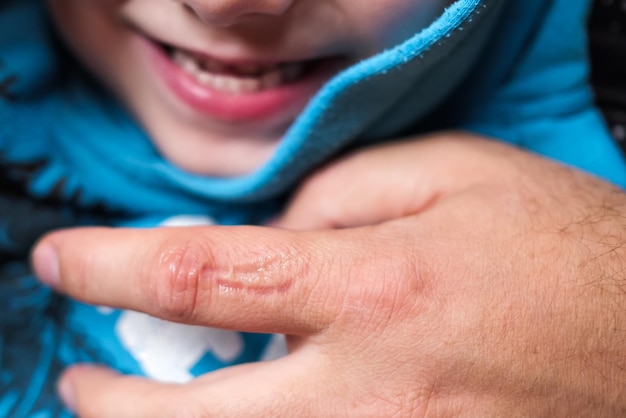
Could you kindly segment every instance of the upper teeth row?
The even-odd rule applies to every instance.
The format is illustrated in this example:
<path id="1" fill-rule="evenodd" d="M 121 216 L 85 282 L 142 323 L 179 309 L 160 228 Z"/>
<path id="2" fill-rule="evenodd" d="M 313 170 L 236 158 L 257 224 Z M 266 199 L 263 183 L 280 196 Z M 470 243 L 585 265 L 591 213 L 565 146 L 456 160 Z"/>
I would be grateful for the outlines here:
<path id="1" fill-rule="evenodd" d="M 198 82 L 219 92 L 235 94 L 240 93 L 253 93 L 276 87 L 295 80 L 300 76 L 303 70 L 303 65 L 299 63 L 267 66 L 251 65 L 242 65 L 234 67 L 230 67 L 218 61 L 207 59 L 201 59 L 188 52 L 178 49 L 173 52 L 173 61 L 186 72 L 194 77 Z M 229 68 L 233 68 L 237 74 L 225 73 Z"/>

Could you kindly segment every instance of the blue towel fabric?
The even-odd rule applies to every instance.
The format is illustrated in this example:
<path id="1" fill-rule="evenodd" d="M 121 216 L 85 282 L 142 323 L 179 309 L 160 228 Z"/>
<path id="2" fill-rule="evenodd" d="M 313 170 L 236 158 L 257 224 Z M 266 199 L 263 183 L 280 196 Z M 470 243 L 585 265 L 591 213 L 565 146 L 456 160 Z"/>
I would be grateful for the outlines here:
<path id="1" fill-rule="evenodd" d="M 488 135 L 578 167 L 623 187 L 626 183 L 626 165 L 593 106 L 587 76 L 585 22 L 587 1 L 551 0 L 457 0 L 436 21 L 401 44 L 350 67 L 328 82 L 288 130 L 271 160 L 252 174 L 231 178 L 213 178 L 185 173 L 163 159 L 143 132 L 116 102 L 63 57 L 51 32 L 44 6 L 39 0 L 0 0 L 0 222 L 0 412 L 0 417 L 46 417 L 69 416 L 54 394 L 54 383 L 60 371 L 69 364 L 85 361 L 106 364 L 123 371 L 171 381 L 182 381 L 223 366 L 271 357 L 281 342 L 273 337 L 170 324 L 136 313 L 89 306 L 63 298 L 37 283 L 27 264 L 28 250 L 43 232 L 63 226 L 96 224 L 144 227 L 176 223 L 257 224 L 276 212 L 293 186 L 314 167 L 346 150 L 408 134 L 418 134 L 444 129 L 461 129 Z"/>

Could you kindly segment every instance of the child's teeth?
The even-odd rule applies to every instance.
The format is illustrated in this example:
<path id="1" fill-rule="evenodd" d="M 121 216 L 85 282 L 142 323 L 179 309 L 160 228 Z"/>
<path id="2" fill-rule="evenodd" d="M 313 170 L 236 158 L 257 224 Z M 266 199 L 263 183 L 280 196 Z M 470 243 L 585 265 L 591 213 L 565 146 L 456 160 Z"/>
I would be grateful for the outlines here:
<path id="1" fill-rule="evenodd" d="M 199 65 L 197 61 L 189 54 L 183 51 L 179 50 L 175 50 L 173 57 L 173 61 L 177 64 L 187 72 L 193 74 L 199 71 Z"/>
<path id="2" fill-rule="evenodd" d="M 240 80 L 240 87 L 239 87 L 242 93 L 252 93 L 260 91 L 262 88 L 261 81 L 256 78 L 245 78 Z"/>
<path id="3" fill-rule="evenodd" d="M 227 93 L 237 94 L 240 93 L 253 93 L 261 91 L 261 84 L 259 80 L 252 78 L 240 78 L 226 75 L 212 74 L 205 72 L 201 72 L 197 74 L 194 74 L 198 82 L 217 91 Z"/>
<path id="4" fill-rule="evenodd" d="M 273 65 L 260 66 L 251 64 L 230 67 L 218 61 L 209 59 L 199 62 L 197 57 L 185 51 L 176 49 L 172 56 L 172 60 L 187 73 L 191 75 L 201 84 L 220 92 L 235 94 L 248 93 L 254 93 L 280 86 L 285 83 L 295 81 L 302 73 L 303 67 L 300 63 L 281 66 Z M 232 72 L 228 73 L 229 68 Z"/>

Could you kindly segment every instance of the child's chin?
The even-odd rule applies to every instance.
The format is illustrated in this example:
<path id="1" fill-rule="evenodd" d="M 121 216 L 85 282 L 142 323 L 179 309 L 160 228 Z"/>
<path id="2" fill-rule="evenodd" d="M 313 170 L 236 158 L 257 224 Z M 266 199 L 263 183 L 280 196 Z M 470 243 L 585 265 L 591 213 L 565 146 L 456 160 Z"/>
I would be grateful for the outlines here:
<path id="1" fill-rule="evenodd" d="M 172 165 L 185 172 L 201 176 L 220 177 L 237 177 L 251 174 L 263 166 L 273 155 L 279 140 L 274 141 L 256 140 L 232 139 L 190 144 L 186 146 L 182 141 L 176 144 L 168 144 L 160 149 L 162 157 Z"/>

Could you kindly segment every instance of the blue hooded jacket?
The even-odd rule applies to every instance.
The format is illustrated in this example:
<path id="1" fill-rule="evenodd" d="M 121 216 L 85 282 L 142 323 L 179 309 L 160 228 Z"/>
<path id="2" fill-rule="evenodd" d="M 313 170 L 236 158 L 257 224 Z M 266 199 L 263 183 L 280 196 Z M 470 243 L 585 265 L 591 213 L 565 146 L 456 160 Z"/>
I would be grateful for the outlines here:
<path id="1" fill-rule="evenodd" d="M 30 275 L 26 254 L 35 239 L 49 229 L 76 224 L 101 224 L 150 226 L 179 215 L 190 215 L 194 221 L 206 219 L 223 224 L 259 223 L 277 210 L 295 184 L 316 166 L 348 149 L 406 135 L 454 128 L 491 136 L 583 169 L 620 186 L 626 186 L 626 164 L 594 107 L 588 79 L 585 24 L 588 2 L 564 0 L 458 0 L 430 25 L 401 44 L 348 68 L 327 83 L 288 130 L 271 160 L 252 174 L 234 178 L 210 178 L 186 173 L 164 160 L 141 129 L 111 97 L 68 64 L 51 31 L 43 2 L 36 0 L 0 0 L 0 191 L 0 306 L 6 307 L 0 316 L 0 416 L 43 417 L 67 415 L 54 395 L 54 382 L 64 366 L 80 361 L 101 362 L 125 371 L 179 382 L 215 368 L 270 356 L 275 340 L 267 336 L 171 325 L 142 315 L 86 306 L 53 294 Z M 190 343 L 182 348 L 167 342 L 183 340 Z"/>

